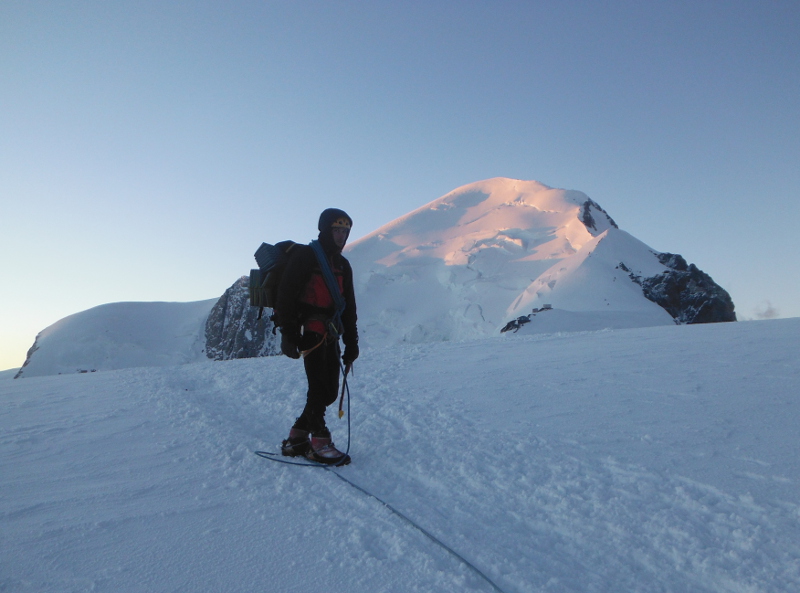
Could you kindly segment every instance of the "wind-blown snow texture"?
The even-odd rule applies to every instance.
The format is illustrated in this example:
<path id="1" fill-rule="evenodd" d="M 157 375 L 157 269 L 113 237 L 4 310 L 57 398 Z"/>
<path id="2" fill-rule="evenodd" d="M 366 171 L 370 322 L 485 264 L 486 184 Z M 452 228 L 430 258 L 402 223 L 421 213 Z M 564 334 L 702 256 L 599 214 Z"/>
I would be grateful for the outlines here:
<path id="1" fill-rule="evenodd" d="M 691 325 L 565 334 L 521 336 L 364 349 L 352 381 L 352 465 L 334 470 L 386 501 L 476 565 L 505 592 L 795 592 L 800 590 L 800 367 L 800 319 L 731 324 Z M 7 374 L 0 378 L 0 476 L 0 591 L 327 591 L 335 593 L 491 591 L 488 584 L 384 507 L 321 469 L 291 467 L 260 459 L 252 450 L 275 449 L 304 402 L 303 365 L 283 357 L 261 358 L 11 380 Z M 346 444 L 345 422 L 330 420 L 337 444 Z"/>

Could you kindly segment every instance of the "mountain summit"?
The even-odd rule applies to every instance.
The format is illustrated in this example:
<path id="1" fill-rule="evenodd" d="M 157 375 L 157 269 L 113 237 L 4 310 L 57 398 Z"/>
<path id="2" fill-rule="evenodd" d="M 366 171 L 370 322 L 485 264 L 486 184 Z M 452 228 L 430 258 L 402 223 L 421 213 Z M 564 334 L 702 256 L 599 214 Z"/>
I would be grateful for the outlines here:
<path id="1" fill-rule="evenodd" d="M 345 252 L 353 265 L 359 302 L 359 318 L 365 339 L 372 344 L 399 341 L 418 342 L 474 338 L 499 332 L 510 320 L 526 318 L 544 308 L 547 312 L 525 327 L 527 331 L 565 331 L 648 326 L 697 321 L 685 310 L 681 290 L 695 296 L 723 290 L 692 266 L 693 277 L 674 278 L 674 272 L 688 273 L 689 266 L 679 256 L 661 254 L 619 229 L 613 219 L 595 202 L 582 192 L 551 188 L 538 182 L 496 178 L 465 185 L 369 234 L 348 247 Z M 733 320 L 733 304 L 724 303 L 730 314 L 702 320 Z M 672 311 L 657 299 L 678 301 Z M 682 260 L 685 270 L 676 271 L 669 265 Z"/>
<path id="2" fill-rule="evenodd" d="M 466 185 L 384 226 L 345 248 L 353 266 L 361 336 L 365 345 L 460 340 L 495 335 L 504 330 L 525 333 L 550 333 L 736 320 L 731 297 L 708 276 L 678 255 L 657 252 L 620 229 L 601 207 L 581 192 L 550 188 L 538 182 L 496 178 Z M 258 323 L 255 309 L 249 306 L 246 276 L 227 289 L 220 299 L 193 303 L 113 303 L 71 315 L 40 332 L 16 377 L 175 364 L 200 360 L 268 356 L 278 351 L 271 323 Z"/>

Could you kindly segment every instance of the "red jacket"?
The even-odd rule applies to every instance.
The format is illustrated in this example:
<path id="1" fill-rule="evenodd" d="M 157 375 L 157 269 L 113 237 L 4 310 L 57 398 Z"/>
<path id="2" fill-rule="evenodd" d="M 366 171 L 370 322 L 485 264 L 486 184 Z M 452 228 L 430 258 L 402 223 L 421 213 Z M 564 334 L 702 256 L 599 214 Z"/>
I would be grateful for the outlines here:
<path id="1" fill-rule="evenodd" d="M 282 332 L 299 337 L 301 327 L 320 334 L 325 334 L 325 325 L 320 319 L 331 319 L 335 313 L 335 306 L 322 274 L 313 248 L 307 245 L 298 245 L 290 254 L 278 291 L 277 305 L 275 311 L 277 320 Z M 353 285 L 352 269 L 347 259 L 339 253 L 327 253 L 328 257 L 345 301 L 345 307 L 341 318 L 343 329 L 342 339 L 345 345 L 358 343 L 356 304 Z"/>

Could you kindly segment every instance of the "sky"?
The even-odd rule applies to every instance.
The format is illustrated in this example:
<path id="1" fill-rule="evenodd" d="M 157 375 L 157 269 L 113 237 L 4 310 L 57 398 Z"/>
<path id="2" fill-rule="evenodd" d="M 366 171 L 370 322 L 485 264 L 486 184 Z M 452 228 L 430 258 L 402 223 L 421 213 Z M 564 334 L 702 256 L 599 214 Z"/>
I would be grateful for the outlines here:
<path id="1" fill-rule="evenodd" d="M 787 1 L 675 2 L 246 2 L 55 2 L 3 0 L 0 11 L 0 369 L 20 366 L 37 333 L 65 316 L 111 301 L 193 301 L 215 298 L 255 264 L 251 255 L 262 241 L 314 239 L 319 212 L 331 206 L 345 209 L 355 219 L 351 241 L 467 183 L 498 176 L 539 181 L 549 186 L 583 191 L 607 210 L 619 226 L 658 251 L 680 253 L 731 293 L 740 320 L 800 316 L 800 239 L 796 230 L 800 209 L 800 3 Z"/>

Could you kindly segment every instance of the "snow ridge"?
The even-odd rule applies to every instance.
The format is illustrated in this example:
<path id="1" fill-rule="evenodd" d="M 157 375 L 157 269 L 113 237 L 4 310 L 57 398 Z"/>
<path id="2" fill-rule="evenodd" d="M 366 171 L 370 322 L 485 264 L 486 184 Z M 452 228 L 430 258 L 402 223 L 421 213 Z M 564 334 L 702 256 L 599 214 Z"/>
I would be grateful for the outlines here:
<path id="1" fill-rule="evenodd" d="M 366 341 L 376 344 L 466 339 L 495 335 L 509 320 L 548 304 L 568 314 L 550 318 L 560 323 L 573 319 L 559 331 L 580 331 L 597 327 L 637 327 L 674 323 L 670 315 L 643 295 L 642 288 L 616 269 L 621 260 L 649 276 L 667 270 L 651 248 L 622 231 L 605 211 L 582 192 L 554 189 L 535 181 L 496 178 L 466 185 L 369 234 L 346 249 L 355 271 L 361 323 Z"/>
<path id="2" fill-rule="evenodd" d="M 110 370 L 142 366 L 167 366 L 204 360 L 204 333 L 206 320 L 217 299 L 189 303 L 135 302 L 105 304 L 64 318 L 40 332 L 28 354 L 27 360 L 15 377 L 26 377 Z"/>

